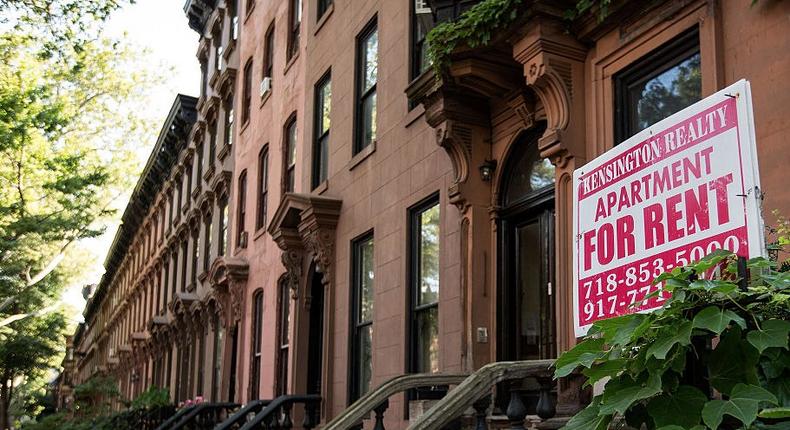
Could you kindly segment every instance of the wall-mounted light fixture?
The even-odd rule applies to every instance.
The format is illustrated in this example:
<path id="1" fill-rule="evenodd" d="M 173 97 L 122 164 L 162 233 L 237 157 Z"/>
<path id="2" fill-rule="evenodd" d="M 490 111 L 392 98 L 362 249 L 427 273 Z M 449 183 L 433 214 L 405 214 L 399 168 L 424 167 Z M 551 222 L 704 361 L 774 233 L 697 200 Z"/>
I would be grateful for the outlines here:
<path id="1" fill-rule="evenodd" d="M 496 160 L 492 160 L 486 159 L 479 167 L 482 181 L 489 182 L 492 178 L 497 164 Z"/>

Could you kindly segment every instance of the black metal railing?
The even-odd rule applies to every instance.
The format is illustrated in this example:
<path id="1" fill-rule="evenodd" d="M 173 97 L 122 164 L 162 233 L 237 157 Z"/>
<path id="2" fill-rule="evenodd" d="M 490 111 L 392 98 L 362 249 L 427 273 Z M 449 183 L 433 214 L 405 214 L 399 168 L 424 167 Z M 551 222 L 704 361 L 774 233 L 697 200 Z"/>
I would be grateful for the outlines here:
<path id="1" fill-rule="evenodd" d="M 171 405 L 166 405 L 150 408 L 135 408 L 116 413 L 111 417 L 108 427 L 116 430 L 153 430 L 175 413 L 175 406 Z"/>
<path id="2" fill-rule="evenodd" d="M 284 395 L 273 400 L 252 418 L 243 425 L 239 430 L 268 429 L 290 430 L 294 425 L 293 421 L 294 405 L 302 405 L 303 409 L 302 429 L 309 430 L 314 428 L 318 425 L 320 418 L 320 409 L 322 398 L 318 395 Z"/>
<path id="3" fill-rule="evenodd" d="M 193 405 L 188 407 L 185 407 L 179 410 L 158 426 L 155 430 L 168 430 L 172 428 L 176 422 L 177 422 L 185 415 L 194 409 L 197 405 Z"/>
<path id="4" fill-rule="evenodd" d="M 240 405 L 236 403 L 222 402 L 216 403 L 202 403 L 194 406 L 191 411 L 181 417 L 169 430 L 211 430 L 219 423 L 223 421 L 235 411 Z"/>
<path id="5" fill-rule="evenodd" d="M 213 429 L 216 430 L 234 430 L 238 429 L 252 419 L 265 407 L 269 405 L 272 401 L 270 400 L 255 400 L 249 402 Z"/>
<path id="6" fill-rule="evenodd" d="M 151 408 L 145 411 L 145 413 L 141 416 L 139 424 L 133 428 L 138 428 L 141 430 L 154 430 L 165 421 L 176 413 L 175 405 L 165 405 L 162 406 Z"/>

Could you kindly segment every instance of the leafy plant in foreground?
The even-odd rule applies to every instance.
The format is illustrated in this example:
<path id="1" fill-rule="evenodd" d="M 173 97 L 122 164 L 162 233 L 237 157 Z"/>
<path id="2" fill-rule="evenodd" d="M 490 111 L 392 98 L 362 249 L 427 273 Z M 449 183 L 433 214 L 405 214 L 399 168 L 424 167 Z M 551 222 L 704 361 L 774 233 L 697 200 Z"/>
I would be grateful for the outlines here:
<path id="1" fill-rule="evenodd" d="M 790 272 L 776 270 L 776 263 L 762 258 L 751 259 L 746 263 L 750 274 L 745 290 L 739 284 L 735 256 L 727 251 L 717 251 L 689 266 L 675 269 L 656 278 L 655 283 L 664 282 L 664 289 L 673 293 L 663 308 L 647 314 L 632 314 L 596 322 L 583 341 L 556 360 L 555 378 L 564 377 L 578 369 L 588 378 L 587 385 L 608 379 L 601 395 L 595 397 L 589 406 L 570 420 L 564 429 L 605 429 L 614 421 L 623 420 L 631 427 L 663 430 L 746 429 L 790 429 L 790 353 L 787 346 L 790 329 Z M 715 271 L 721 274 L 713 279 L 701 278 Z"/>

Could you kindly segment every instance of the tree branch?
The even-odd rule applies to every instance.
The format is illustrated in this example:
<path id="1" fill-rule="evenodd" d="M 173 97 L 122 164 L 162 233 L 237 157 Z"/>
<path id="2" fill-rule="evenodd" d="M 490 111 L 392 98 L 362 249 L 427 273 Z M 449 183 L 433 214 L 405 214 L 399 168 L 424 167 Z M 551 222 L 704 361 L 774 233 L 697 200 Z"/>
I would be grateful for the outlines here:
<path id="1" fill-rule="evenodd" d="M 56 303 L 55 305 L 51 305 L 36 311 L 32 312 L 12 315 L 0 320 L 0 327 L 6 326 L 16 321 L 27 318 L 33 316 L 40 316 L 51 312 L 57 309 L 58 305 Z"/>

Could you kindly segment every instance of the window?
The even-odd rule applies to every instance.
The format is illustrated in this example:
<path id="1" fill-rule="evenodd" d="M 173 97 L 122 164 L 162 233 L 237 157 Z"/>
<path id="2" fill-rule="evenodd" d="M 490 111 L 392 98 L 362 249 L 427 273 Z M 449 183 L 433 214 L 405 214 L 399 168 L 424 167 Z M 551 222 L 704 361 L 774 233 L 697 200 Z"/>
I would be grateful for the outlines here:
<path id="1" fill-rule="evenodd" d="M 238 3 L 237 0 L 228 1 L 229 8 L 231 28 L 229 36 L 234 41 L 238 39 L 239 31 Z"/>
<path id="2" fill-rule="evenodd" d="M 203 155 L 204 147 L 203 143 L 200 143 L 196 148 L 197 157 L 196 168 L 196 177 L 197 183 L 196 181 L 195 189 L 200 189 L 201 187 L 203 171 L 203 163 L 204 159 Z"/>
<path id="3" fill-rule="evenodd" d="M 357 38 L 357 91 L 355 154 L 376 141 L 376 93 L 378 58 L 378 38 L 375 17 Z"/>
<path id="4" fill-rule="evenodd" d="M 214 331 L 213 347 L 214 351 L 213 357 L 212 394 L 211 401 L 216 402 L 220 401 L 219 396 L 221 383 L 222 361 L 224 334 L 224 329 L 218 315 L 215 314 L 213 323 Z"/>
<path id="5" fill-rule="evenodd" d="M 285 128 L 284 155 L 283 184 L 283 188 L 284 192 L 293 192 L 295 184 L 295 172 L 296 150 L 297 129 L 296 116 L 294 113 L 288 122 Z"/>
<path id="6" fill-rule="evenodd" d="M 205 345 L 206 341 L 205 330 L 204 326 L 199 326 L 198 339 L 198 357 L 197 362 L 198 370 L 196 388 L 196 396 L 203 396 L 204 392 L 204 378 L 205 356 Z"/>
<path id="7" fill-rule="evenodd" d="M 208 81 L 207 76 L 207 59 L 205 59 L 200 61 L 201 77 L 201 81 L 200 96 L 204 98 L 207 93 L 207 85 Z"/>
<path id="8" fill-rule="evenodd" d="M 175 297 L 177 289 L 178 262 L 178 249 L 176 248 L 172 255 L 172 263 L 171 267 L 172 271 L 172 275 L 171 284 L 172 290 L 170 294 L 171 297 Z"/>
<path id="9" fill-rule="evenodd" d="M 333 4 L 333 0 L 318 0 L 318 12 L 317 16 L 319 20 L 320 20 L 327 11 L 332 4 Z"/>
<path id="10" fill-rule="evenodd" d="M 432 13 L 424 13 L 427 11 L 419 10 L 415 6 L 414 2 L 411 2 L 412 17 L 411 22 L 411 38 L 412 42 L 411 51 L 411 66 L 410 79 L 415 79 L 428 69 L 430 63 L 427 54 L 427 50 L 426 35 L 431 29 L 434 23 L 434 18 Z"/>
<path id="11" fill-rule="evenodd" d="M 193 245 L 191 273 L 191 282 L 196 284 L 198 280 L 197 279 L 197 268 L 199 264 L 200 260 L 200 245 L 199 228 L 195 227 L 192 234 Z"/>
<path id="12" fill-rule="evenodd" d="M 263 291 L 258 289 L 253 296 L 253 308 L 252 313 L 253 317 L 252 324 L 253 324 L 252 331 L 253 336 L 251 354 L 252 352 L 251 364 L 250 399 L 257 399 L 259 396 L 262 348 L 262 334 L 263 312 Z"/>
<path id="13" fill-rule="evenodd" d="M 216 121 L 212 121 L 209 125 L 208 129 L 209 137 L 209 143 L 208 166 L 209 170 L 214 165 L 216 158 L 216 141 L 217 125 Z"/>
<path id="14" fill-rule="evenodd" d="M 252 85 L 252 69 L 253 63 L 251 57 L 247 62 L 244 69 L 243 82 L 242 116 L 242 124 L 246 124 L 249 120 L 250 116 L 250 112 Z"/>
<path id="15" fill-rule="evenodd" d="M 274 50 L 274 22 L 269 27 L 266 33 L 265 40 L 264 50 L 263 73 L 263 78 L 272 78 L 273 74 Z"/>
<path id="16" fill-rule="evenodd" d="M 222 63 L 223 47 L 221 41 L 221 30 L 213 34 L 213 38 L 215 53 L 215 67 L 216 71 L 221 71 L 222 67 Z"/>
<path id="17" fill-rule="evenodd" d="M 268 146 L 265 146 L 260 152 L 258 158 L 258 195 L 256 219 L 256 230 L 264 228 L 267 221 L 267 209 L 268 187 Z"/>
<path id="18" fill-rule="evenodd" d="M 315 188 L 322 183 L 327 180 L 328 168 L 328 145 L 330 125 L 331 101 L 331 76 L 329 72 L 320 79 L 315 89 L 315 138 L 313 150 L 313 159 L 312 188 Z"/>
<path id="19" fill-rule="evenodd" d="M 238 215 L 237 226 L 237 246 L 241 246 L 243 236 L 246 230 L 245 222 L 246 214 L 246 199 L 247 177 L 247 172 L 245 168 L 240 175 L 238 186 L 238 210 L 237 217 Z"/>
<path id="20" fill-rule="evenodd" d="M 228 200 L 221 201 L 220 212 L 220 229 L 218 237 L 218 255 L 222 256 L 226 255 L 227 247 L 228 223 Z"/>
<path id="21" fill-rule="evenodd" d="M 695 27 L 637 61 L 613 77 L 615 92 L 615 143 L 619 143 L 642 130 L 701 99 L 701 64 L 698 29 Z"/>
<path id="22" fill-rule="evenodd" d="M 212 225 L 212 218 L 211 214 L 207 214 L 204 219 L 204 240 L 203 253 L 204 251 L 203 260 L 203 271 L 208 271 L 211 263 L 210 259 L 211 249 Z"/>
<path id="23" fill-rule="evenodd" d="M 439 270 L 440 214 L 438 196 L 434 196 L 410 211 L 410 277 L 412 325 L 410 357 L 411 371 L 417 373 L 433 373 L 439 371 L 438 303 L 439 299 Z"/>
<path id="24" fill-rule="evenodd" d="M 163 315 L 167 306 L 168 300 L 167 296 L 169 285 L 169 262 L 165 262 L 162 274 L 163 282 L 162 297 L 163 295 L 162 306 L 160 310 Z"/>
<path id="25" fill-rule="evenodd" d="M 193 180 L 192 178 L 193 172 L 192 165 L 191 161 L 185 165 L 185 174 L 187 183 L 185 195 L 184 206 L 189 206 L 191 200 L 191 196 Z"/>
<path id="26" fill-rule="evenodd" d="M 352 402 L 369 391 L 372 373 L 372 350 L 374 294 L 374 249 L 373 234 L 370 233 L 352 243 L 353 264 L 352 269 L 353 282 L 352 293 L 352 350 L 350 384 Z"/>
<path id="27" fill-rule="evenodd" d="M 189 258 L 188 247 L 188 242 L 185 238 L 182 243 L 181 248 L 181 254 L 182 266 L 180 275 L 181 277 L 180 287 L 182 292 L 186 291 L 187 279 L 187 271 Z"/>
<path id="28" fill-rule="evenodd" d="M 233 98 L 232 94 L 227 97 L 225 109 L 224 128 L 224 134 L 225 132 L 224 141 L 225 145 L 231 146 L 233 142 L 233 127 L 234 119 Z"/>
<path id="29" fill-rule="evenodd" d="M 276 396 L 287 394 L 288 388 L 288 370 L 289 348 L 290 303 L 290 293 L 288 283 L 284 280 L 279 283 L 278 330 L 277 367 Z"/>
<path id="30" fill-rule="evenodd" d="M 300 0 L 289 0 L 289 26 L 287 58 L 289 60 L 295 56 L 298 52 L 299 47 L 302 1 Z"/>

